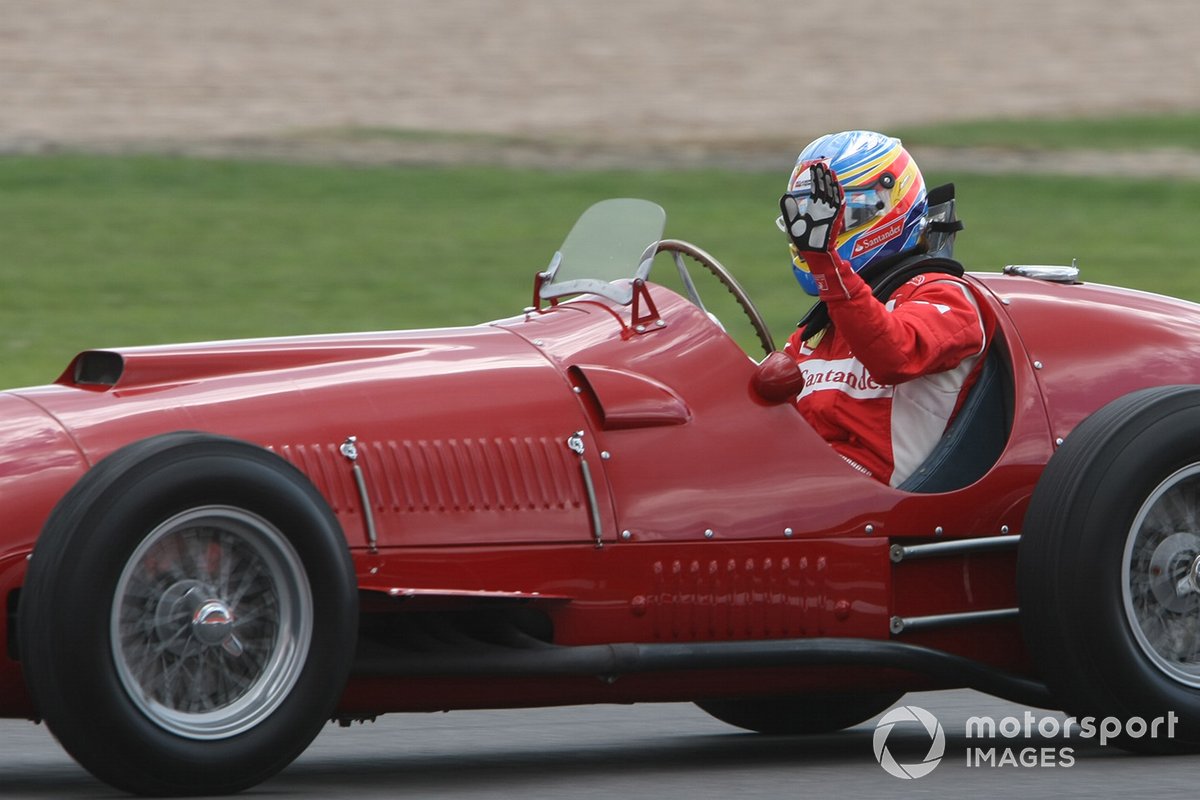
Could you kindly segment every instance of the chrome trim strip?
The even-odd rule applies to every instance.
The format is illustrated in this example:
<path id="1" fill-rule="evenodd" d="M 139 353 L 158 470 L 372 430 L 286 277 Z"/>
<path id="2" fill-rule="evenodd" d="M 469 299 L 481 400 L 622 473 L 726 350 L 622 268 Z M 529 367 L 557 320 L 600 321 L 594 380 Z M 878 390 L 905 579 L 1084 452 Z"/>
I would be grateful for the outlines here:
<path id="1" fill-rule="evenodd" d="M 339 452 L 351 463 L 352 472 L 357 488 L 363 512 L 367 535 L 369 552 L 373 554 L 378 554 L 377 533 L 370 500 L 363 472 L 358 462 L 357 436 L 348 436 L 339 448 Z"/>
<path id="2" fill-rule="evenodd" d="M 1005 608 L 981 611 L 952 613 L 915 617 L 906 617 L 892 616 L 890 622 L 890 632 L 895 635 L 907 632 L 915 632 L 928 629 L 964 624 L 998 621 L 1018 618 L 1019 608 Z"/>
<path id="3" fill-rule="evenodd" d="M 373 554 L 378 553 L 377 534 L 369 496 L 363 472 L 358 463 L 352 463 L 352 471 L 357 487 L 363 511 L 367 532 L 369 552 Z"/>
<path id="4" fill-rule="evenodd" d="M 603 532 L 594 485 L 589 465 L 584 455 L 586 449 L 583 439 L 585 431 L 577 431 L 566 439 L 567 447 L 579 457 L 581 474 L 585 489 L 593 538 L 597 549 L 603 549 Z"/>
<path id="5" fill-rule="evenodd" d="M 596 549 L 604 549 L 602 527 L 596 495 L 590 470 L 587 460 L 581 456 L 580 461 L 581 471 L 589 507 L 591 526 Z"/>
<path id="6" fill-rule="evenodd" d="M 1003 535 L 992 537 L 985 537 L 905 546 L 897 544 L 892 545 L 889 552 L 890 560 L 894 563 L 899 563 L 907 559 L 929 558 L 969 553 L 1015 548 L 1019 543 L 1020 535 Z"/>

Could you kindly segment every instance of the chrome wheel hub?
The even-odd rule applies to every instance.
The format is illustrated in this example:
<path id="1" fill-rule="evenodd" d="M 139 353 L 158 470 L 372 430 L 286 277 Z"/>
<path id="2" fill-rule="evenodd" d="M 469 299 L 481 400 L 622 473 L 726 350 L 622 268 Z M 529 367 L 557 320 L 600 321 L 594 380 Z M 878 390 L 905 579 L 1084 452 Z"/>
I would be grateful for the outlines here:
<path id="1" fill-rule="evenodd" d="M 196 640 L 207 646 L 221 646 L 232 655 L 240 655 L 244 652 L 234 633 L 234 617 L 229 608 L 219 600 L 210 600 L 197 609 L 192 619 L 192 634 Z"/>
<path id="2" fill-rule="evenodd" d="M 1166 675 L 1187 686 L 1200 688 L 1200 464 L 1192 464 L 1172 474 L 1155 489 L 1141 506 L 1127 536 L 1122 567 L 1122 599 L 1127 623 L 1141 650 L 1153 665 Z"/>
<path id="3" fill-rule="evenodd" d="M 1150 562 L 1148 584 L 1156 600 L 1166 609 L 1173 612 L 1187 612 L 1196 591 L 1195 566 L 1200 557 L 1200 537 L 1193 533 L 1179 532 L 1166 537 L 1154 550 Z"/>
<path id="4" fill-rule="evenodd" d="M 237 735 L 259 724 L 287 698 L 304 668 L 312 633 L 312 597 L 304 566 L 287 538 L 265 519 L 239 509 L 211 505 L 191 510 L 169 519 L 150 532 L 130 557 L 117 584 L 111 619 L 111 640 L 116 671 L 130 699 L 151 721 L 171 733 L 191 739 L 220 739 Z"/>

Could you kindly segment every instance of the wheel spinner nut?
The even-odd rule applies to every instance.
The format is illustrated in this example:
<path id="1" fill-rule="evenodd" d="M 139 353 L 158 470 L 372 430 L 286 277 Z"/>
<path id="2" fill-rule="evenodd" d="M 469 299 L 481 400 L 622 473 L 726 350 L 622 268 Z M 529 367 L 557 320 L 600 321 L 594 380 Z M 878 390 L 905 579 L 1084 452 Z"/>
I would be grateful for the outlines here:
<path id="1" fill-rule="evenodd" d="M 193 614 L 192 623 L 193 632 L 197 639 L 207 645 L 215 645 L 223 643 L 229 636 L 233 627 L 234 619 L 232 613 L 224 603 L 213 599 L 201 605 Z"/>

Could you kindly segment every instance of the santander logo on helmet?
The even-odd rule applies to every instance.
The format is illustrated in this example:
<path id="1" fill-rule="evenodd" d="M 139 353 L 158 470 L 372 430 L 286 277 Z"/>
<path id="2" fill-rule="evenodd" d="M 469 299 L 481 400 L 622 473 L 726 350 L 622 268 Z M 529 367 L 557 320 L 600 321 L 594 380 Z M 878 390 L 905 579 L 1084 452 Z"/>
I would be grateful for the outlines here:
<path id="1" fill-rule="evenodd" d="M 857 237 L 851 252 L 852 256 L 857 256 L 882 246 L 900 235 L 904 229 L 904 219 L 896 219 L 883 228 L 872 231 L 870 234 Z"/>

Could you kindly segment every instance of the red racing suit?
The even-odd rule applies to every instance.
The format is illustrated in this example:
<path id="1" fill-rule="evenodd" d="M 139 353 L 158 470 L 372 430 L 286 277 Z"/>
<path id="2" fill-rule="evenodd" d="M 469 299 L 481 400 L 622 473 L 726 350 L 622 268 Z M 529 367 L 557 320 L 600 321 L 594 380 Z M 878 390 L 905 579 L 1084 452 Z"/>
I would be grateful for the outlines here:
<path id="1" fill-rule="evenodd" d="M 856 470 L 895 487 L 908 477 L 934 448 L 977 377 L 995 323 L 964 280 L 950 275 L 927 273 L 916 276 L 895 291 L 885 305 L 874 297 L 869 286 L 855 273 L 842 266 L 835 291 L 821 291 L 832 323 L 820 334 L 803 342 L 800 330 L 791 336 L 783 351 L 795 360 L 803 376 L 803 387 L 794 403 L 810 424 Z"/>

